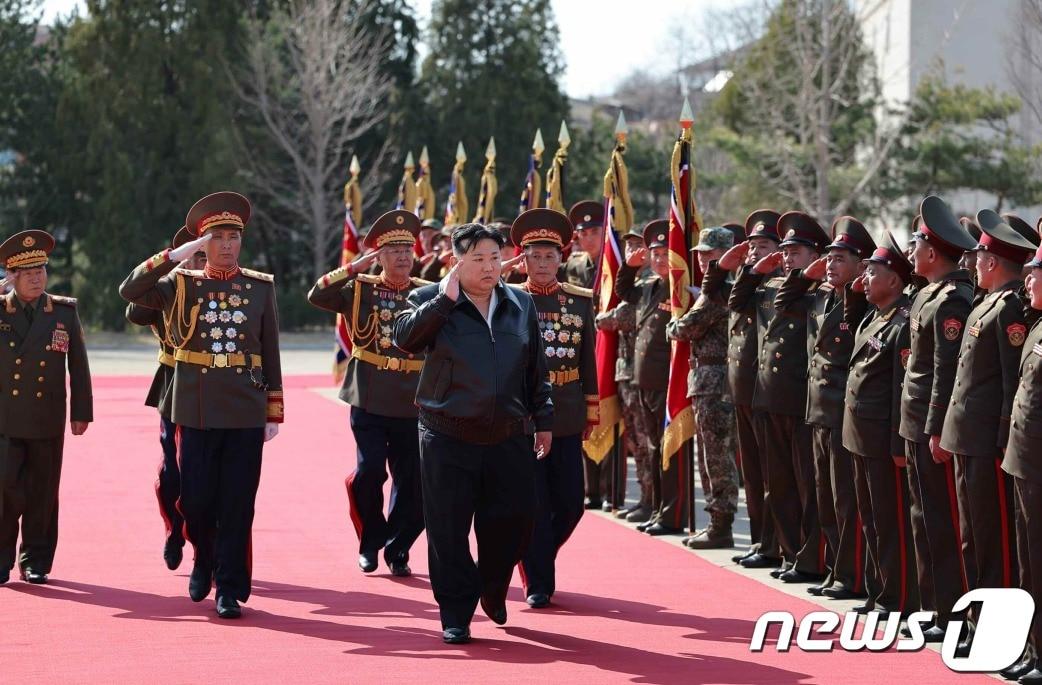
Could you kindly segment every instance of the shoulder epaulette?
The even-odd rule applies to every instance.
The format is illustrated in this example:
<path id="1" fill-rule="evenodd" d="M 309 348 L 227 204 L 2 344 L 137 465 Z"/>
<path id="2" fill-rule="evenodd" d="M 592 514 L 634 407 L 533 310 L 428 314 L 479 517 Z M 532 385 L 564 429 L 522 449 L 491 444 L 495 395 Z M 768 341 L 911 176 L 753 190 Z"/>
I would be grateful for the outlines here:
<path id="1" fill-rule="evenodd" d="M 775 288 L 779 288 L 783 285 L 785 281 L 785 277 L 775 277 L 766 281 L 764 284 L 765 287 Z"/>
<path id="2" fill-rule="evenodd" d="M 192 278 L 204 278 L 206 273 L 202 270 L 194 270 L 183 268 L 177 268 L 174 272 L 175 274 L 185 276 Z"/>
<path id="3" fill-rule="evenodd" d="M 244 276 L 269 283 L 273 283 L 274 279 L 274 275 L 249 269 L 241 268 L 240 271 Z"/>
<path id="4" fill-rule="evenodd" d="M 71 307 L 75 307 L 77 303 L 77 299 L 73 297 L 62 296 L 58 295 L 49 295 L 51 301 L 55 303 L 60 304 Z"/>
<path id="5" fill-rule="evenodd" d="M 370 284 L 375 285 L 382 283 L 381 277 L 379 275 L 375 275 L 366 273 L 361 273 L 356 275 L 356 280 L 366 283 Z"/>
<path id="6" fill-rule="evenodd" d="M 433 282 L 416 277 L 411 277 L 410 281 L 414 287 L 421 287 L 433 284 Z"/>
<path id="7" fill-rule="evenodd" d="M 560 286 L 563 291 L 571 295 L 579 296 L 589 298 L 593 298 L 593 293 L 592 289 L 585 288 L 568 283 L 561 283 Z"/>
<path id="8" fill-rule="evenodd" d="M 822 282 L 817 285 L 816 291 L 827 294 L 833 292 L 836 288 L 831 284 L 826 282 Z"/>

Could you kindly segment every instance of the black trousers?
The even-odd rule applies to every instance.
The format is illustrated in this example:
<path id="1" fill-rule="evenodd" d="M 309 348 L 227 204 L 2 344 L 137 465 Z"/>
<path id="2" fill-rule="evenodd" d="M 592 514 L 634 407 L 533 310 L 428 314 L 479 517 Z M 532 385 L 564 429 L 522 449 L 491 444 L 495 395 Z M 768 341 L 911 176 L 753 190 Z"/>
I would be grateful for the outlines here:
<path id="1" fill-rule="evenodd" d="M 768 476 L 767 494 L 775 520 L 778 540 L 786 561 L 801 572 L 819 574 L 825 572 L 825 546 L 818 519 L 817 504 L 815 493 L 811 427 L 804 422 L 802 417 L 766 413 L 761 415 L 764 440 L 762 444 L 767 456 Z"/>
<path id="2" fill-rule="evenodd" d="M 909 509 L 908 484 L 904 469 L 894 464 L 891 456 L 869 458 L 859 455 L 852 455 L 857 495 L 857 503 L 867 546 L 866 563 L 868 575 L 875 578 L 869 599 L 874 605 L 881 606 L 890 611 L 911 612 L 919 609 L 919 598 Z"/>
<path id="3" fill-rule="evenodd" d="M 419 447 L 416 429 L 417 419 L 380 416 L 353 406 L 350 411 L 350 421 L 357 449 L 357 467 L 346 481 L 351 519 L 358 537 L 360 552 L 376 552 L 383 548 L 386 561 L 408 560 L 410 548 L 423 530 L 422 493 L 419 474 Z M 389 469 L 392 481 L 387 516 L 384 516 L 383 486 Z"/>
<path id="4" fill-rule="evenodd" d="M 47 439 L 22 439 L 0 436 L 0 569 L 10 570 L 14 565 L 19 528 L 21 522 L 21 544 L 18 554 L 19 568 L 50 574 L 56 549 L 58 536 L 59 490 L 63 451 L 63 437 Z"/>
<path id="5" fill-rule="evenodd" d="M 858 593 L 865 591 L 865 545 L 862 523 L 859 517 L 851 454 L 842 445 L 841 430 L 822 426 L 813 426 L 813 451 L 817 505 L 821 530 L 826 542 L 827 554 L 831 564 L 831 579 Z"/>
<path id="6" fill-rule="evenodd" d="M 430 581 L 440 612 L 443 628 L 469 626 L 480 597 L 484 597 L 494 607 L 505 601 L 514 567 L 522 558 L 530 540 L 535 516 L 535 459 L 532 436 L 519 435 L 494 445 L 473 445 L 430 430 L 421 424 L 419 428 L 424 517 L 427 529 Z M 472 523 L 477 541 L 478 562 L 471 556 L 469 536 Z"/>
<path id="7" fill-rule="evenodd" d="M 937 623 L 942 627 L 946 626 L 953 606 L 957 599 L 968 590 L 968 578 L 973 576 L 964 566 L 953 459 L 941 464 L 934 463 L 928 442 L 906 441 L 908 457 L 907 464 L 911 520 L 922 609 L 937 612 Z"/>
<path id="8" fill-rule="evenodd" d="M 735 404 L 736 435 L 741 459 L 747 509 L 750 521 L 750 529 L 752 544 L 758 546 L 758 551 L 765 556 L 776 558 L 781 556 L 776 534 L 774 518 L 767 492 L 767 475 L 766 452 L 760 446 L 765 438 L 758 436 L 765 424 L 759 413 L 755 414 L 749 405 Z"/>
<path id="9" fill-rule="evenodd" d="M 1042 648 L 1042 484 L 1019 478 L 1014 479 L 1017 546 L 1020 587 L 1031 594 L 1035 602 L 1035 612 L 1029 635 L 1029 641 L 1036 651 Z"/>
<path id="10" fill-rule="evenodd" d="M 536 502 L 535 521 L 530 543 L 519 568 L 526 595 L 540 593 L 552 596 L 556 588 L 555 562 L 558 551 L 573 533 L 584 512 L 583 483 L 581 435 L 554 437 L 549 455 L 535 464 L 535 496 Z"/>
<path id="11" fill-rule="evenodd" d="M 245 602 L 250 596 L 252 569 L 252 528 L 256 495 L 260 478 L 264 432 L 264 427 L 233 429 L 201 429 L 179 426 L 179 463 L 181 475 L 181 493 L 178 506 L 185 521 L 185 534 L 195 551 L 195 565 L 203 569 L 213 568 L 215 575 L 218 596 L 226 595 Z"/>
<path id="12" fill-rule="evenodd" d="M 181 490 L 180 472 L 177 461 L 177 448 L 176 425 L 165 417 L 160 416 L 160 442 L 162 456 L 155 487 L 160 513 L 164 523 L 166 541 L 181 547 L 185 544 L 184 533 L 184 520 L 176 506 Z"/>
<path id="13" fill-rule="evenodd" d="M 960 531 L 963 542 L 965 566 L 976 570 L 976 576 L 968 579 L 970 587 L 1016 587 L 1018 582 L 1013 477 L 1003 471 L 1001 467 L 1002 458 L 973 457 L 956 454 L 954 458 L 959 510 Z"/>

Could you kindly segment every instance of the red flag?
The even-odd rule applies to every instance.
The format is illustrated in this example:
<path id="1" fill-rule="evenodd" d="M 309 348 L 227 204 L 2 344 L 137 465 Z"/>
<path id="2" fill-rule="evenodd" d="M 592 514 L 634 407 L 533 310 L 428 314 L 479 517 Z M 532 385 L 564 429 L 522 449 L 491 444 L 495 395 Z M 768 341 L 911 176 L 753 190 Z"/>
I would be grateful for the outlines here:
<path id="1" fill-rule="evenodd" d="M 338 314 L 336 319 L 335 336 L 337 345 L 334 372 L 335 381 L 340 383 L 346 370 L 347 362 L 352 352 L 352 342 L 346 319 L 343 314 Z M 352 213 L 352 207 L 348 205 L 345 212 L 344 227 L 340 265 L 345 266 L 351 263 L 360 253 L 357 230 Z"/>

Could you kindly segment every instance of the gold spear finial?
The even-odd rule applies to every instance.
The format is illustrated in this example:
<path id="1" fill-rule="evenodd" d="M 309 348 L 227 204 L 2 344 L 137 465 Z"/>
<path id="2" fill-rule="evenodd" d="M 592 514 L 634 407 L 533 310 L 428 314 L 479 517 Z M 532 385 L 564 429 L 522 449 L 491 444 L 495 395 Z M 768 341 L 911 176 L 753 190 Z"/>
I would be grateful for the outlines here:
<path id="1" fill-rule="evenodd" d="M 462 141 L 459 141 L 455 158 L 456 158 L 457 162 L 465 162 L 467 158 Z"/>
<path id="2" fill-rule="evenodd" d="M 615 129 L 615 136 L 618 138 L 625 138 L 628 134 L 628 126 L 623 111 L 620 109 Z"/>
<path id="3" fill-rule="evenodd" d="M 419 159 L 419 164 L 422 166 L 429 166 L 429 158 L 428 149 L 426 145 L 424 145 L 420 154 Z"/>
<path id="4" fill-rule="evenodd" d="M 407 154 L 407 156 L 404 165 L 404 169 L 411 169 L 415 168 L 415 165 L 411 149 Z"/>
<path id="5" fill-rule="evenodd" d="M 566 148 L 570 144 L 571 140 L 566 123 L 563 119 L 562 121 L 558 141 L 562 148 Z"/>
<path id="6" fill-rule="evenodd" d="M 349 166 L 349 171 L 352 176 L 356 176 L 361 172 L 361 167 L 357 157 L 357 155 L 353 155 L 351 162 Z"/>
<path id="7" fill-rule="evenodd" d="M 537 158 L 541 157 L 542 154 L 545 149 L 543 138 L 541 133 L 541 129 L 537 128 L 535 136 L 532 147 L 533 147 L 533 151 Z"/>
<path id="8" fill-rule="evenodd" d="M 691 106 L 688 97 L 685 96 L 682 109 L 679 120 L 679 122 L 682 128 L 690 128 L 693 123 L 694 119 Z"/>
<path id="9" fill-rule="evenodd" d="M 485 154 L 486 159 L 490 161 L 496 158 L 496 149 L 494 139 L 494 137 L 490 137 L 490 139 L 486 149 Z"/>

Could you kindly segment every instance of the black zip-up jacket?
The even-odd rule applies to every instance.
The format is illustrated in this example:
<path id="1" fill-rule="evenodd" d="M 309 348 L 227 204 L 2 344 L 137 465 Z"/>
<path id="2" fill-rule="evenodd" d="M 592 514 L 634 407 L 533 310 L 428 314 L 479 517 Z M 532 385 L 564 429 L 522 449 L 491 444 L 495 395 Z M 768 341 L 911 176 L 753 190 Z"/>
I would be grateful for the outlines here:
<path id="1" fill-rule="evenodd" d="M 426 362 L 420 376 L 415 401 L 420 409 L 451 419 L 481 422 L 492 434 L 505 423 L 531 419 L 535 431 L 552 431 L 553 409 L 547 364 L 534 301 L 527 293 L 505 286 L 501 281 L 496 287 L 498 302 L 491 318 L 491 330 L 479 311 L 462 292 L 456 302 L 441 293 L 437 284 L 415 289 L 408 296 L 406 309 L 397 316 L 394 327 L 394 343 L 409 354 L 425 353 Z"/>

